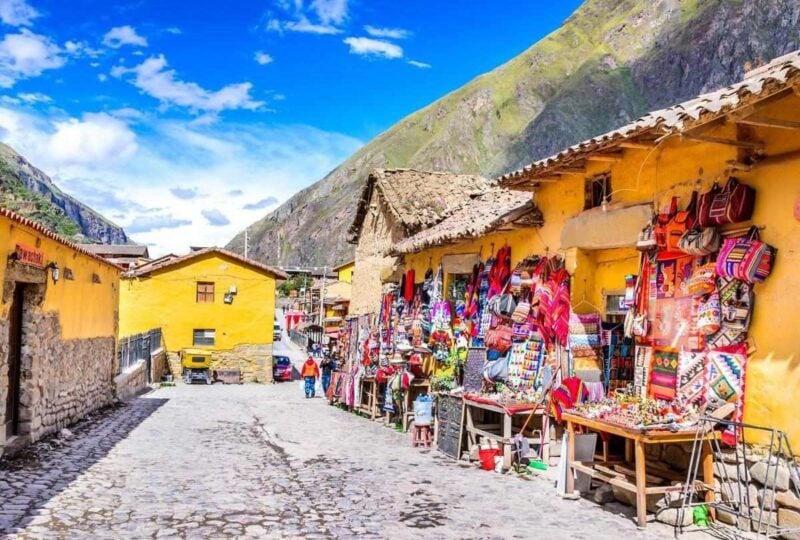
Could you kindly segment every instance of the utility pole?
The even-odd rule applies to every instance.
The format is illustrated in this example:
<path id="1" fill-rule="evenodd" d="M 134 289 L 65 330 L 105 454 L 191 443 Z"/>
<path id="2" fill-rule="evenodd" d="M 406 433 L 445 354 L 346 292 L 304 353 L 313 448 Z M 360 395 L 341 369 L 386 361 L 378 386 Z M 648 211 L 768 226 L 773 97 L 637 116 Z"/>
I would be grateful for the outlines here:
<path id="1" fill-rule="evenodd" d="M 246 227 L 244 233 L 244 259 L 248 258 L 249 245 L 249 227 Z"/>
<path id="2" fill-rule="evenodd" d="M 327 273 L 327 268 L 326 266 L 323 267 L 322 282 L 320 289 L 320 308 L 319 325 L 323 328 L 324 318 L 324 303 L 325 289 Z"/>

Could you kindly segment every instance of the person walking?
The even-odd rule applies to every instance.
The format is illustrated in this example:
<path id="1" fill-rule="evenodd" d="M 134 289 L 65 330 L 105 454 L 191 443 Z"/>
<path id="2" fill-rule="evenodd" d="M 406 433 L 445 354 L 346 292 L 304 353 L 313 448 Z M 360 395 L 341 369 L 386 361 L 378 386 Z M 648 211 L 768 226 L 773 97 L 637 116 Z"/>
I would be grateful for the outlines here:
<path id="1" fill-rule="evenodd" d="M 301 371 L 301 376 L 303 377 L 305 384 L 304 386 L 306 399 L 315 397 L 315 388 L 316 380 L 320 375 L 320 370 L 313 358 L 310 355 L 303 365 Z"/>
<path id="2" fill-rule="evenodd" d="M 326 355 L 320 364 L 321 368 L 321 381 L 323 392 L 327 395 L 328 388 L 331 382 L 332 372 L 336 367 L 335 361 L 330 355 Z"/>

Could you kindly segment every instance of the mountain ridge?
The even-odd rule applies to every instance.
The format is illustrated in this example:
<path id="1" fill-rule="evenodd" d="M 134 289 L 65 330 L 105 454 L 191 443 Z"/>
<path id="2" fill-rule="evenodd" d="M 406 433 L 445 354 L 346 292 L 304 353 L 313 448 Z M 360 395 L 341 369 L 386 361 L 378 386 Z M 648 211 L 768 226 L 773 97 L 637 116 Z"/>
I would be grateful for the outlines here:
<path id="1" fill-rule="evenodd" d="M 276 265 L 331 265 L 352 258 L 352 247 L 345 242 L 360 188 L 373 168 L 411 167 L 493 177 L 553 153 L 572 144 L 620 126 L 644 114 L 735 81 L 743 75 L 746 62 L 758 63 L 800 47 L 800 4 L 795 0 L 715 0 L 704 2 L 697 0 L 586 0 L 562 26 L 514 58 L 404 118 L 369 142 L 318 182 L 297 193 L 277 209 L 249 227 L 251 257 Z M 243 253 L 243 233 L 239 233 L 227 247 Z"/>
<path id="2" fill-rule="evenodd" d="M 16 212 L 40 224 L 71 241 L 82 243 L 126 244 L 130 241 L 123 229 L 113 223 L 96 211 L 60 189 L 51 178 L 8 145 L 0 143 L 0 205 Z"/>

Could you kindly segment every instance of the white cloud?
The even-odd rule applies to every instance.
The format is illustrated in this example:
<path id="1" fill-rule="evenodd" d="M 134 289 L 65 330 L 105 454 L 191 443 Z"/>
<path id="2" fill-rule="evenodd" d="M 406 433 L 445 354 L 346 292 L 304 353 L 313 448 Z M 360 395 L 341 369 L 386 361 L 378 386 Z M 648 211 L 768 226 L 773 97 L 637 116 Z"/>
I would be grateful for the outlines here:
<path id="1" fill-rule="evenodd" d="M 79 57 L 83 56 L 91 58 L 97 58 L 103 55 L 104 51 L 101 49 L 92 48 L 87 42 L 83 41 L 78 42 L 69 40 L 64 45 L 65 52 L 73 56 Z"/>
<path id="2" fill-rule="evenodd" d="M 350 48 L 350 53 L 353 54 L 369 56 L 378 56 L 390 59 L 403 58 L 403 49 L 397 45 L 386 41 L 362 37 L 349 37 L 343 40 Z"/>
<path id="3" fill-rule="evenodd" d="M 276 7 L 285 13 L 283 18 L 271 18 L 265 26 L 266 30 L 281 33 L 285 31 L 323 35 L 334 35 L 344 32 L 340 27 L 348 18 L 348 0 L 314 0 L 307 5 L 301 0 L 275 0 Z"/>
<path id="4" fill-rule="evenodd" d="M 39 12 L 31 6 L 24 0 L 0 0 L 0 21 L 8 25 L 15 26 L 31 26 L 33 19 L 40 16 Z"/>
<path id="5" fill-rule="evenodd" d="M 102 73 L 98 73 L 97 77 L 100 82 L 106 82 L 108 78 L 106 74 Z"/>
<path id="6" fill-rule="evenodd" d="M 254 59 L 258 64 L 263 65 L 271 64 L 274 60 L 272 56 L 262 51 L 257 51 L 254 55 Z"/>
<path id="7" fill-rule="evenodd" d="M 49 148 L 54 159 L 65 165 L 75 164 L 91 167 L 104 166 L 116 160 L 123 160 L 135 154 L 138 148 L 136 136 L 126 123 L 119 119 L 104 113 L 85 114 L 82 120 L 71 119 L 54 123 L 55 131 L 50 138 Z"/>
<path id="8" fill-rule="evenodd" d="M 150 57 L 141 64 L 132 68 L 116 65 L 111 72 L 112 77 L 121 78 L 128 74 L 135 76 L 128 81 L 143 92 L 157 99 L 164 105 L 175 105 L 188 108 L 193 112 L 218 113 L 224 110 L 239 109 L 256 110 L 263 106 L 263 102 L 254 100 L 249 93 L 253 85 L 248 82 L 227 85 L 216 91 L 211 91 L 203 88 L 196 83 L 182 81 L 176 78 L 176 71 L 167 68 L 167 60 L 162 54 L 156 57 Z"/>
<path id="9" fill-rule="evenodd" d="M 407 63 L 415 67 L 423 69 L 427 69 L 432 67 L 431 65 L 427 63 L 414 60 L 408 60 L 408 62 Z"/>
<path id="10" fill-rule="evenodd" d="M 304 16 L 300 16 L 298 20 L 294 21 L 287 21 L 283 23 L 283 29 L 294 32 L 305 33 L 309 33 L 323 35 L 332 35 L 342 33 L 342 30 L 334 26 L 326 24 L 317 24 L 310 22 L 308 18 Z"/>
<path id="11" fill-rule="evenodd" d="M 113 48 L 118 48 L 127 45 L 143 47 L 147 47 L 148 45 L 147 39 L 137 33 L 135 29 L 130 24 L 118 27 L 114 27 L 105 34 L 102 41 L 104 45 Z"/>
<path id="12" fill-rule="evenodd" d="M 301 125 L 273 126 L 232 123 L 196 126 L 183 122 L 145 117 L 126 125 L 122 120 L 107 132 L 94 132 L 90 140 L 85 139 L 90 128 L 73 126 L 111 122 L 104 114 L 87 114 L 77 119 L 64 117 L 53 123 L 48 115 L 17 109 L 12 106 L 0 106 L 0 139 L 14 148 L 53 178 L 61 188 L 116 220 L 131 233 L 135 241 L 154 245 L 151 254 L 158 255 L 169 252 L 186 253 L 189 245 L 224 245 L 239 231 L 265 215 L 267 208 L 243 209 L 245 205 L 258 206 L 272 197 L 282 201 L 325 175 L 360 147 L 362 143 L 350 137 Z M 198 200 L 178 200 L 169 191 L 176 186 L 197 187 L 214 205 L 198 207 Z M 62 145 L 57 153 L 52 150 L 54 138 L 69 129 L 78 130 L 80 143 L 69 152 Z M 213 226 L 199 213 L 202 208 L 216 209 L 231 221 L 228 225 Z M 102 149 L 93 148 L 103 138 L 117 141 Z M 94 156 L 91 163 L 81 162 L 86 152 Z M 127 129 L 135 135 L 133 142 L 123 134 Z M 136 150 L 131 154 L 130 145 L 136 144 Z"/>
<path id="13" fill-rule="evenodd" d="M 380 28 L 365 24 L 364 29 L 369 35 L 373 37 L 393 39 L 407 39 L 411 34 L 411 32 L 405 29 L 399 28 Z"/>
<path id="14" fill-rule="evenodd" d="M 14 85 L 16 81 L 40 75 L 43 71 L 62 67 L 66 61 L 61 55 L 61 49 L 48 37 L 34 33 L 26 29 L 22 29 L 18 34 L 7 34 L 0 43 L 0 88 L 8 88 Z"/>
<path id="15" fill-rule="evenodd" d="M 342 24 L 348 16 L 348 0 L 313 0 L 309 6 L 316 14 L 323 24 Z"/>
<path id="16" fill-rule="evenodd" d="M 21 101 L 31 104 L 40 103 L 50 103 L 54 100 L 51 97 L 42 93 L 35 92 L 33 93 L 18 93 L 17 96 Z"/>
<path id="17" fill-rule="evenodd" d="M 170 34 L 175 35 L 179 35 L 183 34 L 183 30 L 181 28 L 172 26 L 166 29 L 165 31 Z"/>

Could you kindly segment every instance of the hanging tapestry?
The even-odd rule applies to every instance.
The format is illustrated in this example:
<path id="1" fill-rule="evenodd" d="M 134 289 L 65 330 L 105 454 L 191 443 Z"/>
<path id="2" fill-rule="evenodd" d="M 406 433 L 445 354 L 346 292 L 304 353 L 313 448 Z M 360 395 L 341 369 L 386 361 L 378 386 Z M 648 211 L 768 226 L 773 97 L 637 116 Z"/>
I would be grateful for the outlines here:
<path id="1" fill-rule="evenodd" d="M 661 348 L 655 347 L 653 355 L 653 359 L 652 370 L 650 376 L 650 383 L 649 394 L 652 398 L 668 401 L 673 401 L 676 395 L 678 368 L 678 350 L 671 348 Z"/>
<path id="2" fill-rule="evenodd" d="M 512 346 L 509 361 L 507 385 L 512 388 L 523 390 L 527 390 L 533 388 L 539 371 L 541 354 L 543 350 L 543 342 L 533 339 L 531 341 L 515 343 Z"/>
<path id="3" fill-rule="evenodd" d="M 711 412 L 728 403 L 736 404 L 736 410 L 732 419 L 736 422 L 742 422 L 745 400 L 745 380 L 747 353 L 747 347 L 744 343 L 709 352 L 705 373 L 705 383 L 707 387 L 707 393 L 708 411 Z M 723 431 L 723 441 L 729 444 L 735 444 L 738 436 L 732 427 Z"/>
<path id="4" fill-rule="evenodd" d="M 486 348 L 470 348 L 467 355 L 467 359 L 464 367 L 463 386 L 466 393 L 477 393 L 482 390 L 483 382 L 483 368 L 486 361 Z"/>
<path id="5" fill-rule="evenodd" d="M 696 352 L 682 351 L 679 356 L 679 361 L 678 374 L 679 378 L 677 395 L 685 402 L 700 406 L 704 403 L 706 398 L 705 385 L 705 371 L 706 353 L 702 352 Z"/>
<path id="6" fill-rule="evenodd" d="M 722 313 L 720 330 L 706 338 L 709 347 L 716 348 L 731 346 L 744 342 L 747 337 L 754 300 L 752 285 L 732 278 L 718 277 L 717 282 Z"/>
<path id="7" fill-rule="evenodd" d="M 688 256 L 665 260 L 657 260 L 655 274 L 655 290 L 653 328 L 653 342 L 656 346 L 672 348 L 694 350 L 698 348 L 698 344 L 693 296 L 688 292 L 688 281 L 693 271 L 694 263 L 694 257 Z"/>
<path id="8" fill-rule="evenodd" d="M 637 346 L 635 354 L 634 385 L 634 391 L 637 396 L 644 398 L 647 396 L 647 390 L 653 353 L 653 348 L 648 346 Z"/>

